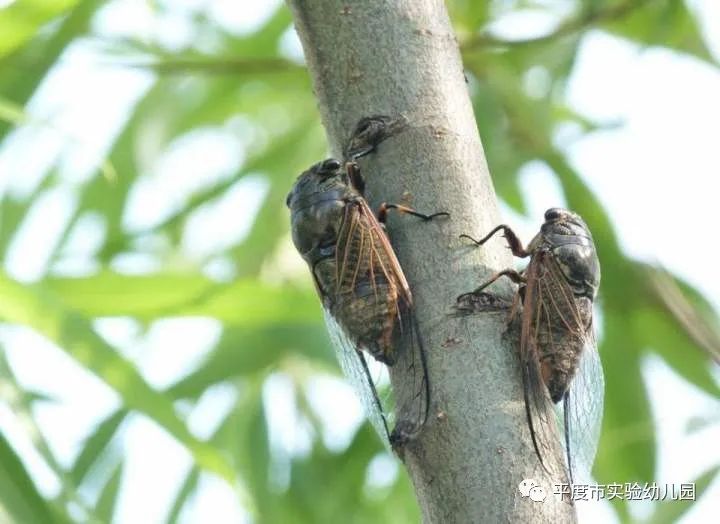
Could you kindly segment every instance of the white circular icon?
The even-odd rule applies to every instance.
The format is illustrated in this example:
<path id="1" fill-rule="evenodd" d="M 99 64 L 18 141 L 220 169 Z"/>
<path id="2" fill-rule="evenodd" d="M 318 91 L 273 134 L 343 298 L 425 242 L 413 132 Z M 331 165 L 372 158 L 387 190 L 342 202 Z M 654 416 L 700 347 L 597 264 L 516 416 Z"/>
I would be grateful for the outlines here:
<path id="1" fill-rule="evenodd" d="M 543 488 L 539 486 L 534 486 L 536 487 L 531 488 L 529 492 L 529 496 L 532 501 L 537 502 L 541 502 L 545 500 L 546 496 L 545 492 Z"/>
<path id="2" fill-rule="evenodd" d="M 517 486 L 520 492 L 522 497 L 528 497 L 531 489 L 537 486 L 537 482 L 533 479 L 525 479 Z"/>

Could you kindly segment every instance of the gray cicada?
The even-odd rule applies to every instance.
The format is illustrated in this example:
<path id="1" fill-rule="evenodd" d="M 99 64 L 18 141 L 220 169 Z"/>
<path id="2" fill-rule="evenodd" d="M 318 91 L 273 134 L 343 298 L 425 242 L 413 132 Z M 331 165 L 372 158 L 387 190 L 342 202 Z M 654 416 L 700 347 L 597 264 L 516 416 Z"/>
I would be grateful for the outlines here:
<path id="1" fill-rule="evenodd" d="M 382 224 L 390 208 L 428 220 L 447 213 L 424 215 L 406 207 L 393 204 L 382 204 L 376 218 L 362 195 L 363 181 L 355 161 L 343 163 L 334 159 L 326 159 L 301 174 L 288 196 L 287 203 L 291 211 L 292 238 L 296 247 L 309 266 L 326 315 L 326 319 L 343 370 L 359 392 L 371 421 L 385 443 L 397 448 L 416 435 L 427 419 L 429 400 L 429 385 L 422 342 L 418 332 L 411 291 Z M 399 418 L 391 435 L 388 429 L 387 419 L 370 375 L 363 351 L 390 367 L 401 361 L 411 369 L 415 378 L 408 392 L 394 392 L 396 402 L 404 404 L 395 407 Z M 406 351 L 399 354 L 397 349 L 400 345 L 398 337 L 407 337 Z"/>
<path id="2" fill-rule="evenodd" d="M 480 296 L 484 289 L 500 277 L 505 276 L 520 285 L 511 313 L 511 319 L 521 308 L 520 357 L 527 419 L 536 453 L 544 468 L 543 454 L 552 447 L 554 416 L 547 396 L 556 404 L 562 401 L 562 415 L 558 421 L 564 428 L 564 442 L 571 482 L 573 478 L 574 457 L 584 475 L 589 475 L 594 459 L 602 416 L 604 382 L 593 330 L 593 304 L 600 282 L 600 268 L 592 237 L 584 221 L 577 214 L 564 209 L 552 208 L 546 211 L 544 224 L 526 249 L 512 230 L 506 225 L 497 226 L 479 241 L 463 235 L 481 246 L 496 233 L 502 231 L 514 256 L 531 259 L 523 273 L 508 269 L 499 272 L 469 295 Z"/>

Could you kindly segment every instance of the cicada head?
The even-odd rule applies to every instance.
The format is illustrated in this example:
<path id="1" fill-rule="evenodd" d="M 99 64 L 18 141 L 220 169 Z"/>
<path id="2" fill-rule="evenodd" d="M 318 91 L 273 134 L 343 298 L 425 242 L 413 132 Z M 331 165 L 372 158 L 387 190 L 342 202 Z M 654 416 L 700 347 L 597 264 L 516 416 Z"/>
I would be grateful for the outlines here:
<path id="1" fill-rule="evenodd" d="M 539 236 L 543 244 L 552 252 L 569 282 L 576 294 L 586 296 L 592 300 L 596 294 L 600 279 L 600 268 L 592 236 L 586 224 L 578 214 L 562 208 L 550 208 L 545 213 L 545 220 Z"/>
<path id="2" fill-rule="evenodd" d="M 587 226 L 581 217 L 577 213 L 561 208 L 551 208 L 546 211 L 544 216 L 545 221 L 542 227 L 543 233 L 549 233 L 558 235 L 586 237 L 592 241 L 592 237 Z"/>
<path id="3" fill-rule="evenodd" d="M 345 206 L 357 196 L 356 190 L 350 185 L 346 171 L 338 160 L 330 158 L 314 165 L 300 175 L 287 197 L 286 202 L 291 212 L 291 229 L 293 241 L 300 254 L 310 263 L 331 253 L 334 249 L 338 230 L 342 222 Z"/>

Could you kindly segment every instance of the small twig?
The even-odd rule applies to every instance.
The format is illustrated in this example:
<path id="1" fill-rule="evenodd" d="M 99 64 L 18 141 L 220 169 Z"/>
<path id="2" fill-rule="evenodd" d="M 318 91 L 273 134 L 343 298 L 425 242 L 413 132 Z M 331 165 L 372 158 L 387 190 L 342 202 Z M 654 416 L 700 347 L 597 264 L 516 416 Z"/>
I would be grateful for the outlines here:
<path id="1" fill-rule="evenodd" d="M 588 11 L 568 20 L 551 33 L 541 36 L 516 40 L 509 40 L 498 38 L 486 32 L 481 33 L 470 38 L 461 45 L 461 49 L 465 52 L 490 47 L 520 47 L 552 41 L 567 35 L 583 31 L 594 25 L 612 21 L 623 17 L 645 4 L 649 0 L 629 0 L 623 3 L 605 9 L 593 10 Z"/>
<path id="2" fill-rule="evenodd" d="M 110 65 L 130 68 L 150 70 L 161 75 L 176 74 L 208 73 L 213 74 L 242 74 L 253 75 L 265 73 L 276 73 L 304 71 L 305 67 L 288 60 L 277 58 L 255 59 L 212 58 L 184 59 L 168 59 L 128 62 L 119 61 L 110 63 Z"/>

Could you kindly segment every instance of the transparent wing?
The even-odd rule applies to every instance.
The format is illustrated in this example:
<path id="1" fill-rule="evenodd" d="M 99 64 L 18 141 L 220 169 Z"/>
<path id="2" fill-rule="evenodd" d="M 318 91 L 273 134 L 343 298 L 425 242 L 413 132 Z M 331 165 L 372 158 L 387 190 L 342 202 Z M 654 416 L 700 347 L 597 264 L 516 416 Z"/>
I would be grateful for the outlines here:
<path id="1" fill-rule="evenodd" d="M 527 375 L 524 379 L 526 387 L 526 404 L 529 395 L 531 401 L 527 410 L 533 441 L 540 459 L 544 466 L 543 456 L 553 448 L 553 440 L 559 437 L 564 449 L 571 482 L 589 481 L 600 431 L 604 387 L 602 371 L 592 327 L 592 303 L 586 298 L 576 297 L 556 261 L 548 254 L 540 254 L 529 263 L 521 343 L 521 354 Z M 545 341 L 545 355 L 557 355 L 560 365 L 572 365 L 573 354 L 577 355 L 577 369 L 569 384 L 562 403 L 553 410 L 536 363 L 535 341 Z"/>
<path id="2" fill-rule="evenodd" d="M 537 346 L 539 334 L 547 323 L 550 302 L 544 295 L 548 294 L 543 285 L 541 262 L 539 258 L 532 258 L 526 269 L 527 283 L 524 288 L 524 293 L 520 347 L 520 356 L 526 416 L 534 449 L 543 468 L 549 473 L 553 473 L 544 457 L 551 455 L 557 443 L 556 419 L 549 394 L 542 377 Z"/>
<path id="3" fill-rule="evenodd" d="M 357 352 L 362 348 L 352 342 L 358 337 L 347 336 L 348 330 L 332 329 L 341 333 L 337 345 L 344 348 L 339 358 L 346 373 L 364 400 L 371 420 L 377 426 L 377 411 L 384 413 L 386 422 L 396 422 L 390 437 L 392 447 L 400 447 L 417 436 L 427 418 L 429 399 L 429 389 L 424 350 L 414 310 L 411 292 L 400 265 L 385 232 L 365 202 L 361 201 L 346 209 L 346 218 L 338 238 L 336 256 L 338 290 L 352 294 L 369 308 L 372 314 L 362 318 L 368 322 L 392 322 L 389 340 L 378 334 L 378 342 L 382 347 L 381 356 L 392 366 L 393 392 L 380 403 L 377 394 L 367 369 L 366 354 Z M 360 371 L 357 367 L 358 355 L 365 379 L 360 381 Z M 331 317 L 330 322 L 347 325 L 347 319 L 341 323 Z M 347 304 L 344 298 L 337 297 L 337 303 Z M 358 316 L 353 313 L 353 319 L 357 324 Z M 352 347 L 354 355 L 348 351 L 346 347 Z M 360 332 L 365 328 L 355 325 Z M 395 419 L 390 421 L 392 413 Z"/>
<path id="4" fill-rule="evenodd" d="M 367 416 L 387 450 L 391 453 L 390 436 L 386 413 L 374 383 L 364 354 L 357 350 L 348 336 L 328 311 L 324 309 L 325 319 L 335 352 L 339 363 L 344 374 L 355 390 L 360 399 Z M 385 404 L 390 403 L 389 399 L 385 399 Z"/>
<path id="5" fill-rule="evenodd" d="M 559 409 L 559 420 L 561 432 L 565 437 L 562 442 L 565 451 L 571 462 L 574 483 L 587 484 L 592 482 L 591 473 L 597 450 L 601 430 L 604 401 L 604 376 L 594 336 L 589 339 L 584 347 L 577 374 L 570 387 L 568 397 Z M 568 454 L 566 440 L 570 443 L 570 454 Z"/>
<path id="6" fill-rule="evenodd" d="M 396 424 L 391 435 L 391 444 L 402 447 L 406 443 L 416 438 L 426 421 L 429 413 L 430 389 L 429 378 L 427 373 L 426 356 L 416 317 L 410 304 L 404 304 L 401 308 L 402 312 L 398 321 L 399 330 L 398 335 L 403 341 L 396 339 L 396 347 L 401 348 L 397 355 L 397 360 L 392 369 L 394 389 L 395 415 Z"/>

